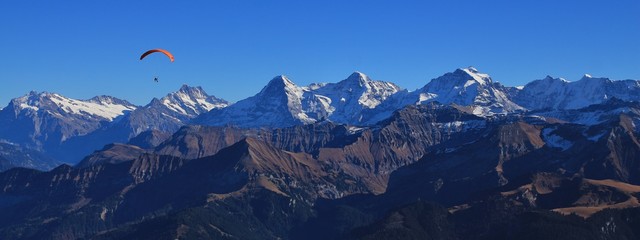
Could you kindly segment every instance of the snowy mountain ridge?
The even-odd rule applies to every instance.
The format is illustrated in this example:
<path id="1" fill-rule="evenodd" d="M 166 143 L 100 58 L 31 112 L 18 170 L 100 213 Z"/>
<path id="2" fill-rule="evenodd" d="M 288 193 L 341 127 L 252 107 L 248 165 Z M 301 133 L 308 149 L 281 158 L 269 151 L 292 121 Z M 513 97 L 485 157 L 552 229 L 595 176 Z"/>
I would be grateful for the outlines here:
<path id="1" fill-rule="evenodd" d="M 57 116 L 68 115 L 83 116 L 109 122 L 126 113 L 137 113 L 127 118 L 136 118 L 135 133 L 151 129 L 162 129 L 169 131 L 188 123 L 211 125 L 234 125 L 242 127 L 282 127 L 327 120 L 339 123 L 358 125 L 368 125 L 389 117 L 393 112 L 406 106 L 436 102 L 447 105 L 452 104 L 467 107 L 472 113 L 481 116 L 545 109 L 576 109 L 603 102 L 611 98 L 616 98 L 628 101 L 640 101 L 640 82 L 633 80 L 613 81 L 607 78 L 596 78 L 587 74 L 577 81 L 573 82 L 560 78 L 547 77 L 519 87 L 506 87 L 492 80 L 491 76 L 473 67 L 457 69 L 427 82 L 423 87 L 413 91 L 407 91 L 391 82 L 373 80 L 364 73 L 356 71 L 343 80 L 333 83 L 314 83 L 307 86 L 299 86 L 283 74 L 274 78 L 257 94 L 232 104 L 222 99 L 207 95 L 201 87 L 191 87 L 184 85 L 176 92 L 171 93 L 160 99 L 154 99 L 146 106 L 138 107 L 125 101 L 106 96 L 101 96 L 86 100 L 76 100 L 53 93 L 31 93 L 13 100 L 13 105 L 17 115 L 19 111 L 37 111 L 43 109 Z M 142 124 L 146 119 L 154 119 L 148 124 Z M 170 122 L 170 127 L 162 126 Z"/>
<path id="2" fill-rule="evenodd" d="M 193 123 L 219 126 L 229 124 L 244 127 L 281 127 L 299 124 L 307 124 L 326 119 L 337 122 L 358 122 L 362 117 L 361 112 L 365 109 L 373 109 L 389 97 L 399 91 L 400 87 L 392 83 L 372 80 L 363 73 L 355 72 L 346 79 L 336 83 L 314 84 L 304 87 L 298 86 L 285 76 L 281 75 L 274 78 L 256 95 L 240 101 L 226 108 L 218 109 L 206 113 L 195 119 Z"/>
<path id="3" fill-rule="evenodd" d="M 480 116 L 499 115 L 547 108 L 558 109 L 575 109 L 606 101 L 610 96 L 629 101 L 640 100 L 640 83 L 634 80 L 614 81 L 604 78 L 596 78 L 586 75 L 579 81 L 572 82 L 559 78 L 548 77 L 542 80 L 537 80 L 521 87 L 506 87 L 492 79 L 488 74 L 479 71 L 473 67 L 458 69 L 431 80 L 423 87 L 414 91 L 407 91 L 390 82 L 371 80 L 365 73 L 355 72 L 345 79 L 336 83 L 315 83 L 308 86 L 298 86 L 285 76 L 279 76 L 273 79 L 256 95 L 225 108 L 206 113 L 196 119 L 193 123 L 209 125 L 234 125 L 242 127 L 282 127 L 300 124 L 307 124 L 323 120 L 356 125 L 368 125 L 387 118 L 395 111 L 408 105 L 423 104 L 430 102 L 437 102 L 443 104 L 454 104 L 466 107 L 474 114 Z"/>
<path id="4" fill-rule="evenodd" d="M 604 102 L 611 98 L 617 98 L 626 101 L 640 101 L 640 81 L 634 80 L 621 80 L 613 81 L 607 78 L 596 78 L 589 75 L 585 74 L 580 80 L 573 82 L 560 78 L 555 78 L 548 76 L 544 79 L 532 81 L 523 87 L 513 100 L 525 108 L 532 110 L 539 109 L 577 109 Z"/>
<path id="5" fill-rule="evenodd" d="M 72 99 L 56 93 L 32 92 L 14 99 L 0 111 L 0 141 L 11 142 L 23 147 L 40 151 L 62 161 L 70 162 L 110 143 L 117 142 L 124 143 L 145 132 L 154 131 L 158 134 L 169 136 L 185 125 L 194 124 L 218 126 L 230 125 L 245 128 L 278 128 L 322 122 L 331 122 L 350 125 L 357 129 L 362 129 L 388 119 L 396 112 L 411 105 L 444 105 L 483 118 L 519 117 L 573 123 L 592 126 L 607 121 L 620 114 L 627 114 L 633 117 L 634 128 L 640 129 L 640 111 L 633 101 L 640 101 L 640 81 L 632 80 L 613 81 L 607 78 L 597 78 L 587 75 L 574 82 L 548 76 L 543 79 L 533 81 L 522 87 L 506 87 L 495 81 L 488 75 L 472 67 L 457 69 L 427 82 L 423 87 L 413 91 L 408 91 L 391 82 L 373 80 L 363 72 L 354 72 L 344 79 L 334 83 L 314 83 L 307 86 L 299 86 L 286 76 L 280 75 L 272 79 L 255 95 L 232 104 L 224 100 L 208 94 L 201 88 L 182 85 L 180 89 L 161 98 L 155 98 L 146 106 L 136 106 L 126 101 L 108 96 L 99 96 L 86 100 Z M 459 128 L 472 126 L 454 119 L 449 119 L 450 125 Z M 548 134 L 548 138 L 561 145 L 561 141 Z M 605 103 L 599 107 L 591 106 Z"/>
<path id="6" fill-rule="evenodd" d="M 137 107 L 129 102 L 108 96 L 99 96 L 86 100 L 79 100 L 66 97 L 56 93 L 43 92 L 39 93 L 31 91 L 29 94 L 13 99 L 11 103 L 17 112 L 24 110 L 35 111 L 43 110 L 55 114 L 71 114 L 105 119 L 111 121 L 117 117 L 125 114 L 126 112 L 135 110 Z"/>
<path id="7" fill-rule="evenodd" d="M 230 103 L 214 96 L 210 96 L 200 87 L 191 87 L 187 85 L 182 85 L 180 89 L 176 92 L 171 93 L 159 100 L 161 104 L 175 112 L 184 115 L 191 117 L 194 117 L 215 108 L 221 108 L 225 107 Z"/>
<path id="8" fill-rule="evenodd" d="M 474 114 L 480 115 L 503 114 L 524 110 L 524 108 L 510 100 L 504 86 L 498 83 L 494 83 L 491 77 L 487 74 L 481 73 L 476 69 L 472 67 L 458 69 L 451 73 L 447 73 L 440 77 L 433 79 L 422 88 L 409 94 L 410 100 L 418 104 L 435 101 L 445 104 L 455 104 L 463 106 L 472 106 Z"/>

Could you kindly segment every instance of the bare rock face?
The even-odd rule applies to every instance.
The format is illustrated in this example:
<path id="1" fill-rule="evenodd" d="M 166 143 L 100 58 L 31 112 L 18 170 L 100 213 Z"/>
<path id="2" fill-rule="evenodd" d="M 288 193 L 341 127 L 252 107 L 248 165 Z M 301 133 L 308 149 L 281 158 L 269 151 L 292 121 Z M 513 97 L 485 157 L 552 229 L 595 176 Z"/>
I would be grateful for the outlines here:
<path id="1" fill-rule="evenodd" d="M 128 161 L 132 161 L 140 157 L 142 154 L 148 152 L 138 147 L 132 145 L 118 144 L 110 144 L 105 146 L 102 150 L 94 152 L 94 153 L 86 157 L 79 163 L 75 166 L 82 168 L 88 167 L 93 165 L 104 164 L 115 164 Z"/>
<path id="2" fill-rule="evenodd" d="M 213 155 L 222 149 L 232 145 L 244 138 L 244 130 L 231 127 L 215 127 L 193 126 L 187 126 L 182 128 L 162 143 L 155 148 L 155 151 L 160 154 L 177 156 L 188 159 L 195 159 Z"/>
<path id="3" fill-rule="evenodd" d="M 605 128 L 600 130 L 603 134 L 598 138 L 597 145 L 598 154 L 598 158 L 593 158 L 582 167 L 586 175 L 596 179 L 613 179 L 634 184 L 640 184 L 640 140 L 637 136 L 638 132 L 635 126 L 633 118 L 625 114 L 621 114 L 618 119 L 603 124 L 600 126 Z"/>
<path id="4" fill-rule="evenodd" d="M 171 134 L 157 130 L 151 130 L 140 133 L 138 136 L 133 137 L 129 140 L 128 144 L 137 146 L 144 149 L 152 149 L 156 147 L 169 138 Z"/>

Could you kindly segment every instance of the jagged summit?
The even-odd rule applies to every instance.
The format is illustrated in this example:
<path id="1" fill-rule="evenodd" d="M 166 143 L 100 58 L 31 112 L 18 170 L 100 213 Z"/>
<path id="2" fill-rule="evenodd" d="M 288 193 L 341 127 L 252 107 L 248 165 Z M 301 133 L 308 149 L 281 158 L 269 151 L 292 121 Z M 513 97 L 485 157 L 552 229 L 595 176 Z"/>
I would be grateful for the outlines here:
<path id="1" fill-rule="evenodd" d="M 541 79 L 542 81 L 553 82 L 559 82 L 568 83 L 571 82 L 563 78 L 555 78 L 549 75 L 548 74 L 545 78 Z M 531 81 L 530 83 L 532 83 Z"/>
<path id="2" fill-rule="evenodd" d="M 227 101 L 208 95 L 200 86 L 194 87 L 186 85 L 182 85 L 180 89 L 176 92 L 171 93 L 156 101 L 152 101 L 151 105 L 160 103 L 171 110 L 180 114 L 189 116 L 190 119 L 200 114 L 212 110 L 210 109 L 226 107 L 229 103 Z"/>
<path id="3" fill-rule="evenodd" d="M 368 76 L 361 72 L 357 71 L 354 72 L 346 79 L 342 81 L 353 83 L 357 83 L 361 86 L 365 86 L 367 83 L 371 81 L 371 80 Z"/>
<path id="4" fill-rule="evenodd" d="M 474 81 L 482 85 L 486 85 L 494 83 L 493 82 L 493 81 L 489 75 L 484 73 L 479 72 L 476 68 L 472 67 L 468 67 L 466 68 L 461 68 L 454 71 L 451 77 L 451 79 L 457 78 L 457 79 L 470 81 Z M 465 82 L 465 84 L 470 84 L 467 82 Z"/>
<path id="5" fill-rule="evenodd" d="M 400 87 L 390 82 L 373 80 L 363 73 L 356 71 L 347 78 L 337 83 L 330 83 L 314 91 L 313 94 L 318 101 L 318 106 L 324 106 L 328 119 L 332 121 L 345 123 L 360 124 L 367 120 L 363 115 L 363 111 L 370 109 L 374 109 L 388 98 L 402 90 Z"/>
<path id="6" fill-rule="evenodd" d="M 576 83 L 581 82 L 588 84 L 602 84 L 606 82 L 612 82 L 612 80 L 608 78 L 604 77 L 593 77 L 592 75 L 588 74 L 584 74 L 581 78 L 580 80 L 576 81 Z M 590 83 L 587 83 L 588 82 Z M 591 83 L 592 82 L 594 83 Z"/>
<path id="7" fill-rule="evenodd" d="M 302 101 L 305 89 L 296 85 L 284 75 L 273 77 L 268 83 L 260 92 L 253 96 L 221 109 L 216 109 L 204 114 L 193 120 L 193 123 L 218 126 L 229 125 L 235 125 L 243 127 L 276 127 L 310 123 L 315 122 L 315 120 L 307 116 L 302 107 Z"/>
<path id="8" fill-rule="evenodd" d="M 130 132 L 127 137 L 132 137 L 144 131 L 151 130 L 159 130 L 169 132 L 173 132 L 186 123 L 201 114 L 214 109 L 226 107 L 229 103 L 227 101 L 208 94 L 199 86 L 194 87 L 184 84 L 177 91 L 170 93 L 160 99 L 154 98 L 150 103 L 143 107 L 138 109 L 124 119 L 125 126 L 118 126 L 128 129 L 124 132 Z"/>
<path id="9" fill-rule="evenodd" d="M 267 84 L 261 91 L 261 93 L 268 93 L 274 91 L 278 91 L 284 89 L 298 88 L 297 87 L 297 85 L 290 80 L 287 76 L 283 75 L 278 75 L 270 80 Z"/>
<path id="10" fill-rule="evenodd" d="M 381 81 L 374 81 L 364 74 L 359 72 L 355 72 L 345 79 L 336 83 L 315 84 L 305 87 L 299 87 L 285 76 L 278 76 L 274 78 L 257 94 L 218 111 L 212 111 L 193 121 L 197 123 L 219 126 L 229 124 L 244 127 L 280 127 L 317 122 L 322 119 L 345 123 L 358 122 L 362 119 L 361 112 L 365 109 L 373 109 L 387 98 L 400 90 L 395 84 Z"/>
<path id="11" fill-rule="evenodd" d="M 177 92 L 179 93 L 183 93 L 188 94 L 194 96 L 202 96 L 207 95 L 205 91 L 201 88 L 203 87 L 197 86 L 193 87 L 186 84 L 183 84 Z"/>
<path id="12" fill-rule="evenodd" d="M 87 100 L 89 102 L 91 102 L 99 104 L 116 104 L 128 106 L 135 106 L 135 105 L 125 100 L 121 99 L 111 96 L 103 95 L 99 95 L 101 96 L 96 96 Z"/>
<path id="13" fill-rule="evenodd" d="M 503 86 L 499 84 L 494 84 L 490 76 L 487 74 L 479 72 L 476 68 L 470 67 L 457 69 L 453 72 L 447 73 L 437 78 L 433 79 L 422 88 L 409 94 L 409 100 L 404 102 L 411 102 L 419 104 L 436 101 L 445 104 L 455 104 L 465 106 L 470 106 L 474 108 L 474 113 L 481 115 L 499 113 L 506 113 L 521 110 L 522 107 L 512 102 L 509 98 Z"/>

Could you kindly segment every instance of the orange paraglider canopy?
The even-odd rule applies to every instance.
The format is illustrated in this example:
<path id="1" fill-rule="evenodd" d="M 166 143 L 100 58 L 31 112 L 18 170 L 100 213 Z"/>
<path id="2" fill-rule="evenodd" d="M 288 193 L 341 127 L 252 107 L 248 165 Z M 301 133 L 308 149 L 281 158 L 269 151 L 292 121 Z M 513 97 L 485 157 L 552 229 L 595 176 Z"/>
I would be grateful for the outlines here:
<path id="1" fill-rule="evenodd" d="M 169 52 L 165 50 L 161 49 L 152 49 L 147 51 L 140 56 L 140 60 L 144 59 L 147 55 L 157 52 L 160 52 L 164 54 L 169 57 L 170 61 L 173 62 L 174 60 L 174 56 Z"/>

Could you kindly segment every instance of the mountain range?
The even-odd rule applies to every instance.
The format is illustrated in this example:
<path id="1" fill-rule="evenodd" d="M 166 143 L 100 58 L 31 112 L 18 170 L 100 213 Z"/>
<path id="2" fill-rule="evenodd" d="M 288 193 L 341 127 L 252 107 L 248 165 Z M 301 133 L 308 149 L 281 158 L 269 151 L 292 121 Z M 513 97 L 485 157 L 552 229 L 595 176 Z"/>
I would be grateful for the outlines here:
<path id="1" fill-rule="evenodd" d="M 42 152 L 61 162 L 76 163 L 83 157 L 107 144 L 114 142 L 126 143 L 130 139 L 146 131 L 158 131 L 167 136 L 187 124 L 218 126 L 232 125 L 243 128 L 258 128 L 263 127 L 278 128 L 324 121 L 361 126 L 372 125 L 391 116 L 393 112 L 406 106 L 433 102 L 466 106 L 477 116 L 488 116 L 540 110 L 565 110 L 576 109 L 603 102 L 612 98 L 628 101 L 640 101 L 640 83 L 635 80 L 612 81 L 606 78 L 594 78 L 588 75 L 575 82 L 549 77 L 531 82 L 522 87 L 506 87 L 496 82 L 487 74 L 482 73 L 472 67 L 460 69 L 431 80 L 423 87 L 414 91 L 407 91 L 392 83 L 372 80 L 363 73 L 355 72 L 345 79 L 336 83 L 323 83 L 300 87 L 285 76 L 276 76 L 256 95 L 232 104 L 224 100 L 207 94 L 202 88 L 183 85 L 179 90 L 159 99 L 154 99 L 146 106 L 136 106 L 126 101 L 107 96 L 100 96 L 87 100 L 76 100 L 53 93 L 31 93 L 14 99 L 0 111 L 0 139 Z"/>
<path id="2" fill-rule="evenodd" d="M 0 111 L 0 206 L 0 239 L 435 239 L 637 239 L 640 235 L 640 137 L 640 81 L 596 78 L 587 75 L 575 82 L 549 77 L 518 87 L 506 87 L 471 66 L 442 75 L 414 91 L 408 91 L 392 83 L 374 80 L 357 71 L 342 81 L 299 87 L 285 76 L 276 76 L 257 94 L 234 104 L 207 94 L 199 87 L 182 86 L 179 90 L 142 107 L 106 95 L 79 101 L 51 93 L 31 93 L 15 99 Z"/>

